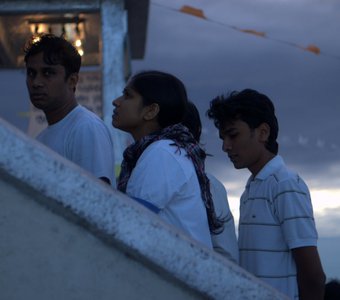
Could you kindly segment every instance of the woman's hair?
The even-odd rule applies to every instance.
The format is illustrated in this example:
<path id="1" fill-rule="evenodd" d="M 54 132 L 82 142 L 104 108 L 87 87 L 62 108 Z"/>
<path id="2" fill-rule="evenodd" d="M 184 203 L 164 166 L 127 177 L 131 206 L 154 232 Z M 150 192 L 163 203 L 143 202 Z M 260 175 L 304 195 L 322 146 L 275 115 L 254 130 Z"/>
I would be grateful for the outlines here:
<path id="1" fill-rule="evenodd" d="M 196 106 L 192 101 L 188 101 L 186 113 L 183 120 L 182 119 L 182 124 L 187 127 L 195 139 L 199 144 L 200 141 L 201 133 L 202 129 L 202 125 L 199 112 Z"/>
<path id="2" fill-rule="evenodd" d="M 143 105 L 149 105 L 155 103 L 159 105 L 158 124 L 163 128 L 181 122 L 185 114 L 187 103 L 188 102 L 186 89 L 183 83 L 175 76 L 164 72 L 151 70 L 152 71 L 145 71 L 138 73 L 132 77 L 129 83 L 130 87 L 140 94 L 143 100 Z"/>

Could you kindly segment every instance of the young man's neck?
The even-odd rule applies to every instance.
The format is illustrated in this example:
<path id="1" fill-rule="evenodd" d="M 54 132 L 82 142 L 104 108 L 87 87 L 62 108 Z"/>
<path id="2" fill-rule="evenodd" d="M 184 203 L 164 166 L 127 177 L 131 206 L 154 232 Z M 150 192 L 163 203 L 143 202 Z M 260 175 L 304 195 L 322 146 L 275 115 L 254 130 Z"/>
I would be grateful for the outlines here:
<path id="1" fill-rule="evenodd" d="M 52 111 L 44 111 L 48 124 L 48 125 L 52 125 L 58 122 L 68 115 L 78 104 L 74 99 L 74 101 L 67 103 L 67 104 Z"/>
<path id="2" fill-rule="evenodd" d="M 257 163 L 253 166 L 248 168 L 249 170 L 252 174 L 253 178 L 255 178 L 257 174 L 261 171 L 266 164 L 276 156 L 274 153 L 267 151 L 266 151 Z"/>

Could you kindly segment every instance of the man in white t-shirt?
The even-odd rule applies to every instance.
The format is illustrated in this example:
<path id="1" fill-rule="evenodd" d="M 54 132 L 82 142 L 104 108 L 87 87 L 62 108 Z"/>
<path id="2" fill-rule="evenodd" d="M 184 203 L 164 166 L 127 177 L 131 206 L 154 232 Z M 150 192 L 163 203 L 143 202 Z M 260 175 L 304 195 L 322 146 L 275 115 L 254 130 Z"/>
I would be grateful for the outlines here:
<path id="1" fill-rule="evenodd" d="M 317 248 L 317 233 L 314 221 L 312 205 L 308 188 L 302 179 L 295 173 L 288 170 L 278 152 L 278 144 L 276 140 L 278 135 L 278 123 L 276 118 L 274 105 L 268 97 L 254 90 L 247 89 L 240 92 L 232 92 L 228 97 L 220 96 L 211 101 L 207 115 L 213 119 L 223 143 L 223 149 L 227 154 L 236 169 L 246 168 L 252 172 L 240 201 L 239 239 L 240 265 L 244 268 L 288 296 L 292 299 L 323 299 L 325 278 Z"/>
<path id="2" fill-rule="evenodd" d="M 109 130 L 100 118 L 76 102 L 75 93 L 81 62 L 81 57 L 76 49 L 66 39 L 50 34 L 42 34 L 31 38 L 25 47 L 26 83 L 32 104 L 44 112 L 49 126 L 39 134 L 37 139 L 53 150 L 82 167 L 95 176 L 115 187 L 113 142 Z"/>

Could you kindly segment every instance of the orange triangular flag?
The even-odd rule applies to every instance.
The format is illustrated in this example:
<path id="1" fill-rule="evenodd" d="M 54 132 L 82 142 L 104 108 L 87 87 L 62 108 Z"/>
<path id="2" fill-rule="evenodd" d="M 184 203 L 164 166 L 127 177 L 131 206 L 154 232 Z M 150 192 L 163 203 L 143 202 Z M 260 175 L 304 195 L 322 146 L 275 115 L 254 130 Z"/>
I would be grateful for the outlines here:
<path id="1" fill-rule="evenodd" d="M 251 34 L 262 37 L 265 37 L 266 33 L 265 32 L 261 32 L 250 29 L 237 29 L 240 31 L 246 33 Z"/>
<path id="2" fill-rule="evenodd" d="M 311 52 L 315 54 L 319 55 L 321 51 L 320 52 L 320 48 L 314 45 L 308 45 L 307 47 L 303 48 L 303 49 Z"/>
<path id="3" fill-rule="evenodd" d="M 181 12 L 195 16 L 201 18 L 206 19 L 206 17 L 204 15 L 203 10 L 195 8 L 190 6 L 185 5 L 180 9 L 180 13 Z"/>

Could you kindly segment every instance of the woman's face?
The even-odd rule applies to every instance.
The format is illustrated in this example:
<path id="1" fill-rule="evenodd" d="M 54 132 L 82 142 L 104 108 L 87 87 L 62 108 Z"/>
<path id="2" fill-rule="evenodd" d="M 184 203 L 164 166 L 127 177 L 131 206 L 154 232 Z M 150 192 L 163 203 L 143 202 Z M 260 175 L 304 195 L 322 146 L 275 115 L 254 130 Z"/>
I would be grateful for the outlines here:
<path id="1" fill-rule="evenodd" d="M 147 111 L 147 106 L 144 106 L 142 96 L 137 92 L 128 84 L 123 91 L 123 95 L 112 101 L 114 108 L 112 118 L 112 124 L 114 127 L 129 133 L 136 139 L 138 139 L 138 134 L 145 123 L 145 114 Z"/>
<path id="2" fill-rule="evenodd" d="M 123 94 L 112 102 L 114 109 L 112 117 L 112 124 L 114 127 L 131 133 L 131 130 L 139 125 L 139 124 L 143 119 L 142 110 L 143 112 L 143 101 L 141 95 L 128 86 L 123 89 Z"/>

